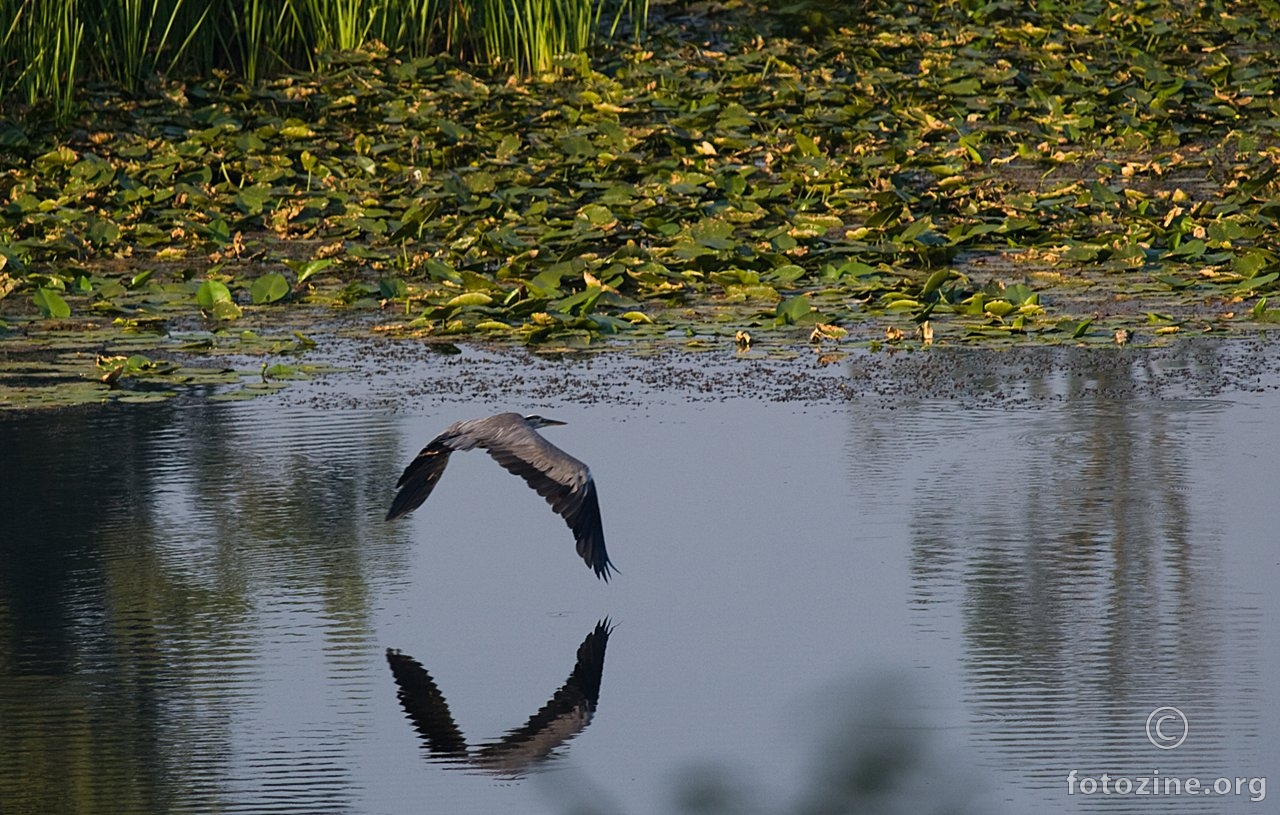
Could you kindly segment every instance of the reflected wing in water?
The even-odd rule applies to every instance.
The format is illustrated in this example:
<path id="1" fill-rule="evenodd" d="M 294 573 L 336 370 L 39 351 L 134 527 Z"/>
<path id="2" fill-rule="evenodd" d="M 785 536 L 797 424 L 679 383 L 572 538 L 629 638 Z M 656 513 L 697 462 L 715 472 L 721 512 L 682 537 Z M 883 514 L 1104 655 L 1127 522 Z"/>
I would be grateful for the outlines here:
<path id="1" fill-rule="evenodd" d="M 476 765 L 495 772 L 520 773 L 536 763 L 549 757 L 555 749 L 580 733 L 590 722 L 598 704 L 606 648 L 612 627 L 607 618 L 599 622 L 578 648 L 575 666 L 564 685 L 556 691 L 550 700 L 521 727 L 510 732 L 500 740 L 481 746 L 474 754 L 473 761 Z"/>
<path id="2" fill-rule="evenodd" d="M 425 668 L 414 659 L 394 649 L 387 649 L 387 659 L 397 686 L 397 697 L 432 756 L 500 775 L 518 775 L 551 756 L 554 750 L 576 736 L 590 723 L 599 699 L 605 653 L 612 626 L 607 618 L 600 621 L 579 646 L 575 664 L 565 684 L 555 692 L 551 699 L 522 726 L 500 739 L 470 751 L 463 735 L 454 721 L 443 695 Z"/>
<path id="3" fill-rule="evenodd" d="M 397 687 L 397 696 L 406 713 L 433 756 L 440 758 L 467 759 L 467 748 L 464 737 L 454 721 L 445 698 L 430 675 L 420 663 L 397 650 L 387 649 L 387 660 Z"/>

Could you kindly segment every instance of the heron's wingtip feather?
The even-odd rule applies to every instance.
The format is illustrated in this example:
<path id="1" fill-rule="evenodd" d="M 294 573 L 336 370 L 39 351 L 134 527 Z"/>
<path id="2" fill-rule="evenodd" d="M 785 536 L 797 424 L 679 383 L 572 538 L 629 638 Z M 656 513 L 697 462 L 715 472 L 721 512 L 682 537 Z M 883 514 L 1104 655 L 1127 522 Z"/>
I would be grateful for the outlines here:
<path id="1" fill-rule="evenodd" d="M 393 501 L 393 505 L 388 511 L 384 519 L 385 522 L 396 520 L 408 514 L 412 510 L 405 508 L 395 506 L 398 502 Z"/>
<path id="2" fill-rule="evenodd" d="M 607 552 L 597 492 L 593 479 L 589 477 L 584 487 L 580 503 L 565 515 L 565 519 L 575 533 L 578 554 L 601 580 L 608 582 L 612 574 L 617 571 L 613 566 Z"/>
<path id="3" fill-rule="evenodd" d="M 406 467 L 397 483 L 399 490 L 395 496 L 386 516 L 385 520 L 390 521 L 408 514 L 422 504 L 429 496 L 442 475 L 447 465 L 450 452 L 438 438 L 420 452 L 410 464 Z"/>

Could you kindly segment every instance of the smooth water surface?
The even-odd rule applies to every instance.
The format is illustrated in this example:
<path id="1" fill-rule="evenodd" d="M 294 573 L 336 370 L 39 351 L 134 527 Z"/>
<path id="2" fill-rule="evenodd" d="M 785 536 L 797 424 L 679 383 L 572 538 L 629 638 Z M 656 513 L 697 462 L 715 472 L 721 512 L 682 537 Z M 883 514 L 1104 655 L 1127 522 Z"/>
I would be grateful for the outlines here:
<path id="1" fill-rule="evenodd" d="M 601 392 L 588 404 L 538 379 L 609 366 L 600 360 L 493 372 L 491 388 L 476 398 L 457 392 L 395 404 L 366 395 L 395 389 L 372 365 L 345 378 L 353 408 L 286 396 L 247 403 L 159 404 L 0 417 L 0 813 L 799 812 L 1268 812 L 1280 743 L 1276 504 L 1280 393 L 1265 381 L 1256 392 L 1135 391 L 1092 371 L 1085 356 L 1055 370 L 1017 372 L 1019 399 L 958 400 L 887 395 L 888 386 L 834 399 L 718 398 L 689 383 Z M 570 422 L 542 433 L 593 467 L 618 576 L 604 584 L 576 556 L 570 532 L 532 491 L 479 452 L 456 455 L 432 498 L 405 521 L 382 521 L 399 473 L 415 452 L 451 421 L 505 409 L 535 411 Z M 1158 750 L 1144 732 L 1149 713 L 1178 707 L 1190 725 L 1181 746 Z M 1196 777 L 1210 793 L 1173 795 L 1166 781 Z M 1122 376 L 1146 376 L 1139 361 Z M 750 383 L 747 362 L 732 375 Z"/>

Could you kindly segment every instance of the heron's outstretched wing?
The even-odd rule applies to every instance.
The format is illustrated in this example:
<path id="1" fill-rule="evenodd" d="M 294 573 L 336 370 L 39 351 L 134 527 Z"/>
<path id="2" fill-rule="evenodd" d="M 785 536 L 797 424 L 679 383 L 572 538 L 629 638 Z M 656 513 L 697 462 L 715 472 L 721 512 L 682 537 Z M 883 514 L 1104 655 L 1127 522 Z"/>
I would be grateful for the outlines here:
<path id="1" fill-rule="evenodd" d="M 423 503 L 435 487 L 446 468 L 452 449 L 448 444 L 448 430 L 421 450 L 412 462 L 407 466 L 397 483 L 398 491 L 386 516 L 387 521 L 401 517 L 411 512 Z"/>
<path id="2" fill-rule="evenodd" d="M 478 442 L 502 467 L 524 479 L 565 521 L 574 534 L 577 552 L 598 577 L 608 581 L 613 569 L 606 548 L 596 486 L 587 465 L 561 450 L 530 428 L 524 427 L 495 439 Z"/>
<path id="3" fill-rule="evenodd" d="M 454 423 L 424 447 L 405 469 L 397 482 L 398 491 L 385 520 L 393 520 L 412 512 L 428 498 L 445 471 L 451 452 L 470 450 L 489 441 L 497 440 L 510 433 L 524 432 L 532 434 L 523 417 L 515 413 L 503 413 L 488 417 Z"/>

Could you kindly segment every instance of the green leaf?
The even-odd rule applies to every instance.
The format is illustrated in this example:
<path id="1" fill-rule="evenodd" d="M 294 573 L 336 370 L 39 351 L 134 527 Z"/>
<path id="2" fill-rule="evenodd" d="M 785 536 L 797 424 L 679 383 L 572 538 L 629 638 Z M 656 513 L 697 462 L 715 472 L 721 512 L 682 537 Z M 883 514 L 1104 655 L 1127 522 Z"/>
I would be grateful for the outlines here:
<path id="1" fill-rule="evenodd" d="M 914 221 L 903 230 L 899 237 L 900 242 L 908 242 L 915 241 L 931 229 L 933 225 L 931 219 L 927 216 Z"/>
<path id="2" fill-rule="evenodd" d="M 579 216 L 584 219 L 593 226 L 600 227 L 607 227 L 618 222 L 608 207 L 598 204 L 588 204 L 579 211 Z"/>
<path id="3" fill-rule="evenodd" d="M 1206 243 L 1202 240 L 1195 239 L 1181 243 L 1176 249 L 1170 252 L 1170 256 L 1193 258 L 1198 258 L 1204 255 L 1206 251 Z"/>
<path id="4" fill-rule="evenodd" d="M 446 302 L 445 306 L 449 308 L 465 306 L 481 306 L 488 305 L 493 302 L 493 298 L 482 292 L 468 292 L 458 295 Z"/>
<path id="5" fill-rule="evenodd" d="M 878 273 L 877 269 L 863 262 L 850 260 L 843 264 L 834 271 L 838 277 L 852 277 L 857 278 Z"/>
<path id="6" fill-rule="evenodd" d="M 1152 278 L 1168 286 L 1175 291 L 1188 288 L 1194 285 L 1194 280 L 1188 280 L 1165 274 L 1155 274 Z"/>
<path id="7" fill-rule="evenodd" d="M 582 317 L 589 314 L 594 307 L 596 301 L 602 292 L 602 288 L 598 286 L 588 286 L 582 291 L 556 301 L 553 304 L 554 308 L 567 313 L 575 313 Z"/>
<path id="8" fill-rule="evenodd" d="M 384 278 L 378 281 L 379 293 L 385 299 L 391 299 L 404 298 L 408 296 L 408 286 L 406 282 L 399 278 Z"/>
<path id="9" fill-rule="evenodd" d="M 927 280 L 920 294 L 921 297 L 925 297 L 938 289 L 944 283 L 953 276 L 954 272 L 949 269 L 943 269 L 933 273 Z"/>
<path id="10" fill-rule="evenodd" d="M 70 316 L 70 307 L 58 292 L 48 288 L 39 288 L 33 295 L 33 300 L 43 317 L 49 318 L 64 319 Z"/>
<path id="11" fill-rule="evenodd" d="M 238 318 L 242 315 L 242 311 L 238 305 L 229 300 L 222 300 L 214 303 L 211 312 L 215 320 L 233 320 Z"/>
<path id="12" fill-rule="evenodd" d="M 782 300 L 777 304 L 776 309 L 777 317 L 787 324 L 794 324 L 810 313 L 811 303 L 808 297 L 802 295 Z"/>
<path id="13" fill-rule="evenodd" d="M 265 382 L 269 380 L 285 380 L 308 379 L 307 375 L 294 366 L 278 363 L 268 367 L 264 367 L 261 374 L 261 378 Z"/>
<path id="14" fill-rule="evenodd" d="M 799 279 L 805 275 L 805 270 L 800 266 L 793 264 L 785 264 L 775 269 L 768 273 L 767 278 L 772 281 L 783 284 L 792 283 Z"/>
<path id="15" fill-rule="evenodd" d="M 277 302 L 289 294 L 290 288 L 286 279 L 280 273 L 268 273 L 257 278 L 250 286 L 250 293 L 253 304 L 258 305 Z"/>
<path id="16" fill-rule="evenodd" d="M 268 185 L 255 185 L 241 189 L 234 199 L 235 205 L 248 215 L 259 215 L 267 204 L 274 199 L 274 193 Z"/>
<path id="17" fill-rule="evenodd" d="M 309 278 L 328 268 L 333 265 L 335 261 L 329 257 L 324 259 L 316 259 L 305 261 L 286 260 L 285 264 L 297 274 L 297 284 L 300 285 Z"/>
<path id="18" fill-rule="evenodd" d="M 1275 281 L 1280 278 L 1280 272 L 1272 272 L 1265 274 L 1253 277 L 1242 282 L 1233 290 L 1236 292 L 1244 292 L 1263 287 Z"/>
<path id="19" fill-rule="evenodd" d="M 1037 293 L 1025 284 L 1018 283 L 1007 286 L 1004 291 L 1004 297 L 1012 303 L 1016 305 L 1031 305 L 1039 303 L 1039 297 Z"/>
<path id="20" fill-rule="evenodd" d="M 527 286 L 531 292 L 540 297 L 547 297 L 556 295 L 560 293 L 560 285 L 563 272 L 554 267 L 542 271 L 532 279 L 528 281 Z"/>
<path id="21" fill-rule="evenodd" d="M 952 96 L 971 96 L 977 94 L 981 89 L 981 85 L 978 79 L 970 77 L 964 79 L 960 79 L 944 85 L 941 89 L 942 93 Z"/>
<path id="22" fill-rule="evenodd" d="M 811 157 L 816 157 L 822 154 L 814 139 L 803 133 L 797 132 L 794 135 L 795 143 L 803 155 Z"/>
<path id="23" fill-rule="evenodd" d="M 1234 271 L 1246 278 L 1253 278 L 1262 269 L 1271 263 L 1272 259 L 1269 253 L 1262 250 L 1250 250 L 1238 256 L 1234 264 Z"/>
<path id="24" fill-rule="evenodd" d="M 37 157 L 33 163 L 36 170 L 42 174 L 49 175 L 59 168 L 67 167 L 75 163 L 77 159 L 76 155 L 69 147 L 61 146 L 54 150 Z"/>
<path id="25" fill-rule="evenodd" d="M 197 302 L 204 310 L 212 310 L 217 303 L 225 302 L 231 304 L 232 298 L 230 291 L 226 285 L 218 281 L 212 280 L 205 280 L 196 291 Z"/>
<path id="26" fill-rule="evenodd" d="M 125 360 L 125 370 L 128 372 L 137 372 L 155 367 L 155 363 L 147 356 L 140 354 L 136 354 L 129 357 Z"/>

